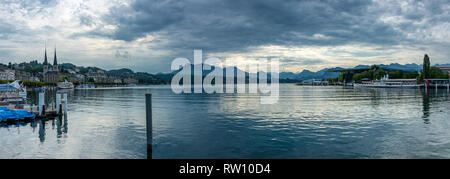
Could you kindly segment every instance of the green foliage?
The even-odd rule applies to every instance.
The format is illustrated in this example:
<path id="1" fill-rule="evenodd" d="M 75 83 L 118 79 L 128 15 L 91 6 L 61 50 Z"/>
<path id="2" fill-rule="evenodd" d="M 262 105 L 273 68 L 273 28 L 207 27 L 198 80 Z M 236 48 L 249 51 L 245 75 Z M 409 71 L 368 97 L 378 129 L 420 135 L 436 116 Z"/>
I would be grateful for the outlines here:
<path id="1" fill-rule="evenodd" d="M 378 71 L 377 69 L 375 73 L 374 71 L 374 78 L 378 80 L 382 78 L 386 75 L 386 71 L 382 69 L 378 69 Z"/>
<path id="2" fill-rule="evenodd" d="M 344 75 L 348 73 L 347 72 L 344 72 L 340 73 L 340 74 L 338 78 L 338 81 L 341 82 L 345 81 L 344 80 Z"/>
<path id="3" fill-rule="evenodd" d="M 429 78 L 426 78 L 424 70 L 422 70 L 420 75 L 417 77 L 417 81 L 422 82 L 426 79 L 445 79 L 449 79 L 449 77 L 448 73 L 444 71 L 437 67 L 430 67 L 429 76 Z"/>
<path id="4" fill-rule="evenodd" d="M 424 82 L 424 76 L 423 69 L 420 71 L 420 75 L 418 76 L 417 76 L 416 80 L 417 78 L 417 82 Z"/>
<path id="5" fill-rule="evenodd" d="M 333 83 L 340 81 L 339 80 L 339 78 L 330 78 L 329 77 L 328 82 Z"/>
<path id="6" fill-rule="evenodd" d="M 111 70 L 107 72 L 108 75 L 115 76 L 123 78 L 128 78 L 133 77 L 135 73 L 131 70 L 129 69 L 124 68 L 116 70 Z"/>
<path id="7" fill-rule="evenodd" d="M 398 71 L 393 71 L 389 72 L 389 78 L 392 79 L 416 79 L 419 75 L 420 74 L 416 71 L 409 72 L 405 72 L 400 70 Z"/>
<path id="8" fill-rule="evenodd" d="M 166 81 L 154 75 L 143 72 L 138 72 L 136 73 L 135 74 L 135 79 L 139 82 L 137 83 L 148 84 L 165 84 L 166 82 Z"/>
<path id="9" fill-rule="evenodd" d="M 389 78 L 392 79 L 403 79 L 404 75 L 404 72 L 400 70 L 398 71 L 393 71 L 389 72 Z"/>
<path id="10" fill-rule="evenodd" d="M 13 80 L 0 80 L 0 84 L 7 84 L 15 81 Z"/>
<path id="11" fill-rule="evenodd" d="M 405 73 L 403 78 L 406 79 L 416 79 L 419 75 L 420 74 L 416 71 L 411 71 L 413 72 L 409 72 Z"/>
<path id="12" fill-rule="evenodd" d="M 66 75 L 61 75 L 58 80 L 60 82 L 64 82 L 64 81 L 69 79 L 70 78 Z"/>
<path id="13" fill-rule="evenodd" d="M 440 69 L 441 68 L 435 67 L 431 67 L 430 64 L 430 60 L 427 54 L 425 54 L 424 59 L 423 65 L 423 69 L 421 71 L 420 75 L 417 76 L 417 81 L 422 82 L 426 79 L 449 79 L 449 77 L 448 73 L 445 72 Z"/>
<path id="14" fill-rule="evenodd" d="M 353 79 L 355 81 L 359 81 L 364 78 L 365 78 L 363 74 L 361 73 L 356 73 L 358 74 L 354 74 Z"/>
<path id="15" fill-rule="evenodd" d="M 43 71 L 43 66 L 41 65 L 27 65 L 29 66 L 25 66 L 24 71 L 34 74 L 36 74 Z"/>
<path id="16" fill-rule="evenodd" d="M 30 81 L 24 81 L 24 83 L 23 81 L 24 85 L 30 87 L 30 86 L 33 87 L 40 87 L 46 85 L 46 83 L 44 82 Z"/>
<path id="17" fill-rule="evenodd" d="M 365 78 L 367 78 L 371 80 L 375 79 L 374 78 L 374 72 L 373 70 L 370 70 L 366 71 L 359 73 L 354 74 L 353 79 L 355 81 L 359 81 Z"/>
<path id="18" fill-rule="evenodd" d="M 431 65 L 430 60 L 427 54 L 425 54 L 423 62 L 423 78 L 427 79 L 431 78 L 430 73 L 431 73 L 430 69 L 431 71 Z"/>
<path id="19" fill-rule="evenodd" d="M 30 87 L 28 86 L 34 87 L 38 87 L 46 85 L 54 85 L 54 83 L 36 82 L 38 81 L 23 81 L 24 85 Z M 0 84 L 6 84 L 14 82 L 14 80 L 0 80 Z"/>
<path id="20" fill-rule="evenodd" d="M 430 70 L 430 78 L 433 79 L 448 79 L 449 77 L 448 73 L 445 72 L 440 69 L 441 68 L 435 67 L 431 67 Z"/>

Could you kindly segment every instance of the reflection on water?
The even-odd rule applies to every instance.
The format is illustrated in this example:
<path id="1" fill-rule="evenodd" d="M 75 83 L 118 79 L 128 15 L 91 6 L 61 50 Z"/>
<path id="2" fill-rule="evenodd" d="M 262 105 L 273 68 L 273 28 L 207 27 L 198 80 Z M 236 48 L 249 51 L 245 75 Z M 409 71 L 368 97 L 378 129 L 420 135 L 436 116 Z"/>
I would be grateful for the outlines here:
<path id="1" fill-rule="evenodd" d="M 431 90 L 427 93 L 417 89 L 351 89 L 339 87 L 312 87 L 281 84 L 279 102 L 274 105 L 262 105 L 259 94 L 174 94 L 168 86 L 156 86 L 132 88 L 77 90 L 68 91 L 69 95 L 68 115 L 54 120 L 38 121 L 0 126 L 0 158 L 146 158 L 145 93 L 152 93 L 153 119 L 153 158 L 450 158 L 450 121 L 448 120 L 450 103 L 446 90 Z M 51 106 L 56 91 L 49 91 L 46 95 L 46 102 Z M 37 95 L 31 92 L 29 102 L 35 104 Z"/>
<path id="2" fill-rule="evenodd" d="M 46 124 L 47 126 L 50 122 L 53 130 L 55 130 L 55 126 L 56 128 L 56 138 L 60 138 L 64 135 L 62 134 L 67 134 L 68 128 L 68 127 L 67 115 L 61 116 L 60 116 L 53 119 L 37 120 L 30 123 L 30 128 L 31 126 L 34 130 L 35 126 L 36 128 L 35 124 L 39 123 L 39 136 L 40 142 L 45 142 L 46 130 Z"/>
<path id="3" fill-rule="evenodd" d="M 445 90 L 433 91 L 425 94 L 423 90 L 415 89 L 345 89 L 341 87 L 319 87 L 299 86 L 283 84 L 280 88 L 280 99 L 278 105 L 263 105 L 259 103 L 260 97 L 254 94 L 218 94 L 210 95 L 188 94 L 176 96 L 172 95 L 162 95 L 164 100 L 155 95 L 154 103 L 155 109 L 153 120 L 153 158 L 160 158 L 446 158 L 450 157 L 450 123 L 447 119 L 450 113 L 449 108 L 448 94 Z"/>
<path id="4" fill-rule="evenodd" d="M 423 101 L 423 117 L 422 117 L 424 121 L 425 124 L 429 124 L 430 120 L 429 122 L 430 110 L 430 106 L 428 92 L 426 92 L 422 95 Z"/>
<path id="5" fill-rule="evenodd" d="M 146 138 L 144 102 L 141 99 L 140 94 L 135 94 L 132 89 L 101 89 L 97 90 L 75 90 L 63 91 L 68 93 L 68 114 L 53 119 L 37 120 L 27 123 L 22 122 L 14 124 L 1 124 L 0 129 L 0 158 L 146 158 Z M 47 106 L 55 107 L 55 94 L 62 91 L 51 90 L 47 90 L 45 94 L 45 101 Z M 37 104 L 37 92 L 28 93 L 28 104 Z M 148 88 L 143 91 L 148 91 Z"/>

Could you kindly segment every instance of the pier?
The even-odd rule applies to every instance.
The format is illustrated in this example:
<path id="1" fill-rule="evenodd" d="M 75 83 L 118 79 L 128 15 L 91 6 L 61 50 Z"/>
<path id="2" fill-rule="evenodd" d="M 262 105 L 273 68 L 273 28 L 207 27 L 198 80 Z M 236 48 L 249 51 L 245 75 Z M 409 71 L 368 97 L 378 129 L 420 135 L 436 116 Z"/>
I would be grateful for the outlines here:
<path id="1" fill-rule="evenodd" d="M 67 93 L 56 93 L 56 100 L 53 106 L 47 106 L 45 103 L 45 93 L 40 91 L 38 98 L 38 105 L 16 104 L 9 104 L 5 106 L 0 106 L 0 122 L 12 123 L 22 121 L 28 121 L 39 120 L 52 119 L 57 117 L 62 116 L 67 114 L 67 105 L 68 101 L 67 97 Z"/>
<path id="2" fill-rule="evenodd" d="M 46 106 L 44 101 L 45 99 L 45 93 L 40 91 L 39 96 L 39 102 L 37 108 L 37 110 L 30 110 L 31 113 L 37 114 L 36 118 L 43 118 L 61 116 L 67 113 L 67 101 L 68 101 L 67 97 L 67 93 L 56 93 L 56 97 L 55 106 Z"/>

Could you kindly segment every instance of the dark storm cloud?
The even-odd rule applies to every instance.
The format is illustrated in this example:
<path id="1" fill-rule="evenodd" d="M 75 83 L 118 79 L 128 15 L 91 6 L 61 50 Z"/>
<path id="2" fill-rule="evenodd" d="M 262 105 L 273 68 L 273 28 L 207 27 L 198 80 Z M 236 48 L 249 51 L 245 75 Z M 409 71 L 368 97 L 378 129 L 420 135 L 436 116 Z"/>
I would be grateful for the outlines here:
<path id="1" fill-rule="evenodd" d="M 93 19 L 91 16 L 87 15 L 80 15 L 79 17 L 80 25 L 89 26 L 95 25 L 94 24 Z"/>
<path id="2" fill-rule="evenodd" d="M 123 61 L 135 60 L 129 63 L 144 71 L 159 71 L 170 68 L 170 60 L 180 56 L 192 59 L 194 49 L 203 49 L 204 55 L 222 58 L 237 57 L 251 58 L 275 56 L 283 63 L 293 65 L 306 65 L 322 64 L 330 66 L 349 60 L 357 66 L 365 58 L 375 61 L 377 57 L 390 56 L 409 62 L 413 53 L 428 53 L 442 61 L 448 60 L 449 52 L 445 49 L 450 46 L 449 35 L 449 0 L 420 1 L 416 0 L 379 0 L 375 1 L 363 0 L 282 0 L 182 0 L 139 0 L 99 1 L 41 0 L 37 1 L 25 0 L 7 0 L 0 5 L 0 40 L 9 46 L 15 46 L 23 51 L 9 54 L 29 53 L 29 49 L 21 48 L 26 44 L 34 44 L 33 48 L 41 46 L 44 41 L 62 42 L 85 52 L 74 54 L 72 58 L 84 62 L 90 58 L 95 58 L 97 64 L 103 65 L 120 66 Z M 0 56 L 8 56 L 0 47 Z M 113 61 L 108 62 L 115 57 L 125 59 Z"/>
<path id="3" fill-rule="evenodd" d="M 155 34 L 169 41 L 166 48 L 170 49 L 195 48 L 202 48 L 213 52 L 244 51 L 248 47 L 263 45 L 330 45 L 347 44 L 352 42 L 378 44 L 396 44 L 401 35 L 388 25 L 375 21 L 377 14 L 367 14 L 367 8 L 373 2 L 356 0 L 341 1 L 282 1 L 275 0 L 259 1 L 235 1 L 195 0 L 181 1 L 161 0 L 155 1 L 137 0 L 129 7 L 115 7 L 111 9 L 111 13 L 104 17 L 104 23 L 118 26 L 115 31 L 107 33 L 98 33 L 102 30 L 97 30 L 89 35 L 104 36 L 119 40 L 132 41 L 149 34 Z"/>
<path id="4" fill-rule="evenodd" d="M 111 13 L 105 16 L 104 17 L 104 21 L 110 25 L 114 25 L 119 28 L 111 34 L 108 34 L 111 38 L 120 40 L 131 41 L 144 36 L 149 33 L 156 32 L 162 30 L 171 25 L 180 22 L 183 18 L 183 10 L 181 2 L 171 1 L 135 1 L 130 8 L 123 8 L 122 6 L 110 8 Z"/>

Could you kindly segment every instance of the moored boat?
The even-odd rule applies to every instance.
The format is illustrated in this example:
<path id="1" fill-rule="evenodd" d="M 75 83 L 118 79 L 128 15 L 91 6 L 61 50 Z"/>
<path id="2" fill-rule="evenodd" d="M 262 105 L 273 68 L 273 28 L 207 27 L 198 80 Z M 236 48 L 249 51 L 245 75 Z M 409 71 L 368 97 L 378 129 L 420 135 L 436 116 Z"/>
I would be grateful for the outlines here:
<path id="1" fill-rule="evenodd" d="M 0 106 L 0 122 L 9 122 L 17 120 L 35 119 L 36 115 L 25 110 L 11 110 L 4 106 Z"/>
<path id="2" fill-rule="evenodd" d="M 68 82 L 66 79 L 64 82 L 59 82 L 57 85 L 58 88 L 63 89 L 73 89 L 74 87 L 73 83 L 72 82 Z"/>
<path id="3" fill-rule="evenodd" d="M 10 103 L 24 103 L 26 99 L 27 95 L 26 87 L 24 85 L 21 81 L 17 80 L 13 82 L 8 84 L 1 84 L 0 87 L 0 104 L 4 104 L 6 105 Z"/>
<path id="4" fill-rule="evenodd" d="M 387 79 L 383 80 L 369 81 L 364 81 L 360 83 L 356 83 L 355 82 L 354 87 L 359 87 L 378 88 L 419 88 L 424 86 L 423 84 L 419 84 L 415 79 Z"/>

